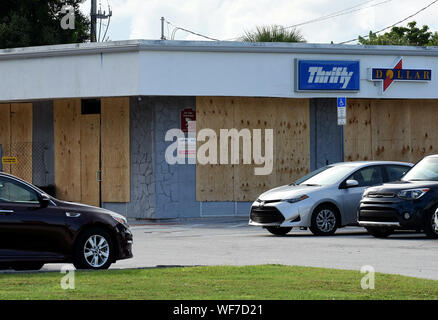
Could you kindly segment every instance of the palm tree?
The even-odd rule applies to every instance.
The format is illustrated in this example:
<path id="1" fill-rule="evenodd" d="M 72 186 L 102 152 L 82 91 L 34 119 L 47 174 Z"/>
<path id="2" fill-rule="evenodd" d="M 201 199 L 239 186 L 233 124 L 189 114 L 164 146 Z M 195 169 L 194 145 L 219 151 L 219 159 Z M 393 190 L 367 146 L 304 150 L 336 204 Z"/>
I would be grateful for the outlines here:
<path id="1" fill-rule="evenodd" d="M 289 29 L 285 28 L 280 25 L 273 25 L 269 26 L 257 26 L 255 31 L 245 31 L 244 36 L 240 39 L 245 42 L 306 42 L 300 31 L 295 28 Z"/>

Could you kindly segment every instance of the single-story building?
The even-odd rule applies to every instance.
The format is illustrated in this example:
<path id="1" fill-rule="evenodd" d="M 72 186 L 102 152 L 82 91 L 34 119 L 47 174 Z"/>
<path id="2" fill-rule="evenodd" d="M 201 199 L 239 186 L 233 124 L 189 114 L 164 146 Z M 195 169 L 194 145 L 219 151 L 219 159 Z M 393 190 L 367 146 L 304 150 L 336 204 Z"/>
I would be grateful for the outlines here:
<path id="1" fill-rule="evenodd" d="M 49 46 L 0 50 L 0 140 L 3 171 L 11 173 L 45 189 L 54 186 L 56 197 L 104 207 L 132 218 L 158 219 L 194 217 L 248 215 L 251 202 L 262 192 L 273 187 L 290 183 L 317 168 L 334 162 L 360 160 L 396 160 L 414 162 L 429 154 L 438 152 L 438 83 L 434 73 L 438 66 L 438 48 L 287 43 L 262 43 L 132 40 L 128 41 Z M 196 133 L 208 128 L 218 133 L 223 129 L 273 130 L 273 154 L 271 174 L 255 175 L 254 168 L 261 167 L 255 156 L 251 163 L 220 162 L 203 164 L 188 159 L 197 155 L 193 140 L 181 139 L 190 145 L 182 153 L 187 160 L 182 164 L 166 162 L 166 151 L 178 138 L 165 139 L 170 129 L 180 129 L 185 133 L 192 124 L 196 120 Z M 204 143 L 198 138 L 197 149 Z"/>

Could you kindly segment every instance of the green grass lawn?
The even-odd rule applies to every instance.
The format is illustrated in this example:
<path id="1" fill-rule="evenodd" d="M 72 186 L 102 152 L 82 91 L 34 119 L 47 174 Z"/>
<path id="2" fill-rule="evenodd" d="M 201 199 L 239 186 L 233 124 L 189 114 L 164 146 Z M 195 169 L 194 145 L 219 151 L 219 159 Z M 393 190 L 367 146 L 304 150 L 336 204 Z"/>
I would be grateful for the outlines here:
<path id="1" fill-rule="evenodd" d="M 228 266 L 208 267 L 162 268 L 134 270 L 116 270 L 92 272 L 75 272 L 75 290 L 62 290 L 60 283 L 64 274 L 54 272 L 25 274 L 21 273 L 9 274 L 0 274 L 0 299 L 106 299 L 183 300 L 187 299 L 204 300 L 210 299 L 219 300 L 256 299 L 261 300 L 290 299 L 438 299 L 438 281 L 375 273 L 375 290 L 362 290 L 360 283 L 363 276 L 359 271 L 349 271 L 329 269 L 272 265 L 258 266 L 232 267 Z"/>

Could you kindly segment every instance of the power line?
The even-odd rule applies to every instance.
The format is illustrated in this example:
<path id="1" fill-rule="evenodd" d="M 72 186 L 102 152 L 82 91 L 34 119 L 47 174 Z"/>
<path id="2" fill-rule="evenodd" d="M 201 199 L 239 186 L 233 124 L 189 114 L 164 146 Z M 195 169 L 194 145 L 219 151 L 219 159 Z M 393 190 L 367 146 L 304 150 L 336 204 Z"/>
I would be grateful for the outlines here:
<path id="1" fill-rule="evenodd" d="M 191 34 L 205 38 L 211 40 L 215 41 L 219 41 L 221 40 L 217 39 L 201 34 L 197 32 L 192 31 L 185 28 L 174 25 L 174 24 L 167 20 L 167 23 L 173 26 L 174 28 L 173 32 L 172 33 L 172 41 L 177 31 L 180 30 L 187 32 Z"/>
<path id="2" fill-rule="evenodd" d="M 362 7 L 363 5 L 377 1 L 375 0 L 368 0 L 357 5 L 340 10 L 327 15 L 322 16 L 317 18 L 305 21 L 298 24 L 293 25 L 281 28 L 280 30 L 283 30 L 303 25 L 326 20 L 343 15 L 359 11 L 380 5 L 386 3 L 393 1 L 391 0 L 385 0 L 366 7 Z M 173 40 L 177 31 L 180 30 L 214 41 L 222 41 L 190 30 L 182 27 L 177 26 L 173 24 L 167 20 L 168 25 L 172 25 L 174 27 L 171 38 Z M 236 37 L 231 39 L 221 40 L 224 41 L 232 41 L 240 39 L 242 37 Z"/>
<path id="3" fill-rule="evenodd" d="M 415 16 L 423 11 L 427 9 L 438 1 L 438 0 L 434 0 L 436 1 L 433 1 L 426 6 L 422 8 L 413 14 L 391 25 L 377 31 L 373 34 L 377 34 L 393 27 Z M 357 38 L 346 41 L 341 42 L 338 44 L 344 44 L 349 43 L 355 41 L 357 41 Z M 370 35 L 366 35 L 362 37 L 364 38 L 368 38 L 369 36 Z"/>
<path id="4" fill-rule="evenodd" d="M 393 0 L 387 0 L 368 6 L 359 8 L 352 10 L 350 10 L 357 7 L 357 6 L 349 8 L 349 9 L 342 10 L 339 12 L 311 20 L 307 21 L 301 23 L 286 27 L 284 29 L 290 28 L 294 28 L 300 26 L 316 22 L 318 22 L 326 20 L 333 18 L 351 13 L 357 12 L 362 10 L 375 7 L 392 1 Z M 360 6 L 362 5 L 357 5 Z"/>
<path id="5" fill-rule="evenodd" d="M 358 5 L 354 6 L 326 15 L 297 24 L 281 28 L 280 30 L 284 30 L 289 28 L 293 28 L 307 24 L 318 22 L 355 12 L 374 7 L 393 1 L 391 0 L 385 0 L 374 4 L 369 6 L 363 7 L 362 6 L 376 0 L 370 0 L 362 3 Z M 175 25 L 167 20 L 168 25 L 170 25 L 174 27 L 171 38 L 173 40 L 177 31 L 181 30 L 197 36 L 202 37 L 209 40 L 216 41 L 231 41 L 236 40 L 242 38 L 240 37 L 233 38 L 231 39 L 221 40 L 181 27 Z M 399 24 L 415 16 L 423 11 L 427 9 L 438 1 L 438 0 L 434 0 L 426 6 L 422 8 L 413 14 L 391 25 L 379 30 L 374 33 L 376 34 L 382 32 Z M 357 41 L 357 38 L 342 42 L 338 44 L 343 44 L 355 41 Z M 370 36 L 368 35 L 363 37 L 366 38 Z"/>
<path id="6" fill-rule="evenodd" d="M 308 24 L 322 21 L 326 20 L 340 16 L 356 12 L 366 9 L 374 7 L 393 1 L 394 0 L 386 0 L 373 4 L 369 6 L 364 7 L 362 6 L 377 0 L 368 0 L 357 5 L 350 7 L 325 15 L 293 25 L 280 28 L 280 30 L 283 30 L 300 26 Z M 209 40 L 218 41 L 232 41 L 240 39 L 242 37 L 237 37 L 229 39 L 222 40 L 210 37 L 190 30 L 182 27 L 177 26 L 173 24 L 167 20 L 168 25 L 172 25 L 174 27 L 171 38 L 173 40 L 177 31 L 180 30 L 205 38 Z"/>
<path id="7" fill-rule="evenodd" d="M 366 9 L 378 6 L 393 1 L 391 0 L 385 0 L 374 4 L 369 6 L 363 7 L 362 6 L 368 3 L 376 1 L 377 0 L 369 0 L 354 6 L 325 15 L 312 19 L 293 25 L 280 28 L 280 30 L 283 30 L 291 28 L 295 28 L 304 25 L 327 20 L 344 15 L 360 11 Z M 225 41 L 231 41 L 240 39 L 242 37 L 237 37 L 233 38 L 224 40 Z"/>

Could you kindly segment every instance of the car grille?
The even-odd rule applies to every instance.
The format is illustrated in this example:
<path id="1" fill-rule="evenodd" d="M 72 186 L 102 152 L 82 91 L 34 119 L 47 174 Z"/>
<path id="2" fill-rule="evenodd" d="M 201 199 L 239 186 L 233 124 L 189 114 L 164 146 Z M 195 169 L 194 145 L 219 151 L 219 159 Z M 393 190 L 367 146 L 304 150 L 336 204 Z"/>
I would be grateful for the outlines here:
<path id="1" fill-rule="evenodd" d="M 260 223 L 278 223 L 280 224 L 285 220 L 283 215 L 279 212 L 277 208 L 268 206 L 264 206 L 266 207 L 252 207 L 251 209 L 250 218 L 253 222 Z"/>
<path id="2" fill-rule="evenodd" d="M 282 201 L 281 199 L 269 200 L 263 200 L 257 199 L 256 202 L 266 204 L 273 203 L 277 203 Z"/>
<path id="3" fill-rule="evenodd" d="M 367 208 L 365 209 L 361 209 L 359 213 L 359 221 L 384 222 L 398 222 L 398 215 L 396 210 L 388 208 Z"/>
<path id="4" fill-rule="evenodd" d="M 395 197 L 395 193 L 391 193 L 373 192 L 369 192 L 367 195 L 368 198 L 393 198 Z"/>

